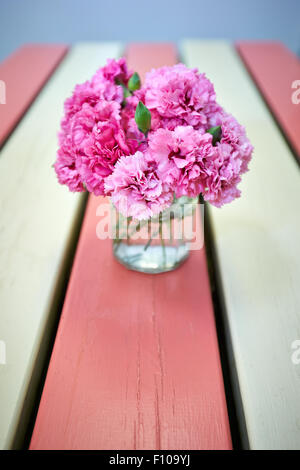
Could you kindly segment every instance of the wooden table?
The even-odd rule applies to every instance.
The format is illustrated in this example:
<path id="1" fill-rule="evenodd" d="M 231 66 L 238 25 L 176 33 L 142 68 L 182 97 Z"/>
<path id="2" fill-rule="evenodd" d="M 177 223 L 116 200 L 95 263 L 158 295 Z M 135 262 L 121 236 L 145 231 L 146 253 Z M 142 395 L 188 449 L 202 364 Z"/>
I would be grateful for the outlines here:
<path id="1" fill-rule="evenodd" d="M 300 340 L 300 261 L 299 228 L 300 177 L 298 162 L 300 155 L 300 106 L 292 101 L 293 84 L 300 76 L 299 60 L 279 43 L 241 43 L 234 45 L 221 41 L 183 40 L 179 46 L 181 61 L 206 73 L 213 80 L 219 101 L 244 124 L 255 149 L 250 169 L 241 186 L 243 197 L 221 210 L 206 206 L 206 248 L 192 253 L 187 263 L 172 273 L 153 276 L 129 272 L 113 259 L 110 240 L 98 240 L 96 235 L 97 211 L 103 198 L 90 197 L 85 209 L 85 198 L 71 193 L 57 184 L 51 165 L 55 159 L 56 137 L 63 101 L 77 82 L 82 82 L 109 58 L 126 55 L 130 66 L 143 76 L 149 68 L 175 64 L 180 54 L 173 44 L 151 44 L 89 43 L 72 46 L 25 46 L 0 66 L 0 80 L 6 81 L 6 104 L 0 104 L 0 129 L 1 227 L 0 340 L 6 351 L 6 364 L 0 364 L 0 448 L 17 448 L 29 445 L 31 449 L 226 449 L 241 447 L 255 449 L 300 449 L 300 364 L 292 360 L 296 340 Z"/>

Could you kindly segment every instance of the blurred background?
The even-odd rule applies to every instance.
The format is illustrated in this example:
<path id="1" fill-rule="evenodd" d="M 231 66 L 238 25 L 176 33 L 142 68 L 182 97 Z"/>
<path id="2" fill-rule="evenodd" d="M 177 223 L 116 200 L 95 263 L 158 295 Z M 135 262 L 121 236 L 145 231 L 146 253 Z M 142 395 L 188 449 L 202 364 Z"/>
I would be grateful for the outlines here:
<path id="1" fill-rule="evenodd" d="M 280 40 L 296 53 L 300 54 L 300 0 L 132 0 L 0 0 L 0 61 L 25 42 L 60 42 L 70 44 L 80 41 L 115 40 L 130 41 L 177 41 L 183 37 L 196 38 L 219 38 L 233 40 L 241 39 Z"/>

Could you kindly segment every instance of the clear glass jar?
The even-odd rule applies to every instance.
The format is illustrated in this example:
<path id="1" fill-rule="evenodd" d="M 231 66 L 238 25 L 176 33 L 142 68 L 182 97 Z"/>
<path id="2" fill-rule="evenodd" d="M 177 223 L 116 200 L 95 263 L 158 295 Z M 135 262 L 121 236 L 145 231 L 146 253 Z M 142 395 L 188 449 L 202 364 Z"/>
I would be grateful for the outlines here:
<path id="1" fill-rule="evenodd" d="M 194 220 L 198 199 L 184 197 L 174 200 L 172 206 L 151 219 L 139 221 L 132 218 L 123 217 L 113 206 L 112 211 L 113 237 L 113 247 L 114 255 L 118 261 L 129 269 L 146 273 L 160 273 L 173 270 L 180 266 L 187 258 L 189 254 L 189 245 L 194 229 Z"/>

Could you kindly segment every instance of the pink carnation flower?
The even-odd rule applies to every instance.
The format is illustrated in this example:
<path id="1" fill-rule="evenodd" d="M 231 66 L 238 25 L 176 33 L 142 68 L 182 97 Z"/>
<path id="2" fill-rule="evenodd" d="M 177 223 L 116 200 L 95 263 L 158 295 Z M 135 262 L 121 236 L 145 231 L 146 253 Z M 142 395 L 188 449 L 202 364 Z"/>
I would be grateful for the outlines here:
<path id="1" fill-rule="evenodd" d="M 162 211 L 171 204 L 173 198 L 173 194 L 168 186 L 163 181 L 161 177 L 158 173 L 158 164 L 150 158 L 148 159 L 143 153 L 138 151 L 133 155 L 125 157 L 121 157 L 117 163 L 112 174 L 105 180 L 105 189 L 107 194 L 111 196 L 112 201 L 117 208 L 123 215 L 127 217 L 131 216 L 139 220 L 148 218 Z"/>
<path id="2" fill-rule="evenodd" d="M 107 65 L 99 69 L 91 79 L 81 84 L 75 86 L 72 96 L 66 99 L 64 106 L 65 115 L 61 123 L 62 131 L 66 133 L 70 131 L 69 124 L 70 120 L 77 112 L 81 110 L 84 104 L 88 104 L 90 107 L 94 107 L 100 100 L 115 101 L 120 104 L 121 104 L 124 98 L 124 94 L 123 89 L 120 83 L 127 84 L 132 72 L 128 71 L 125 59 L 123 57 L 117 61 L 113 59 L 107 60 Z"/>
<path id="3" fill-rule="evenodd" d="M 248 164 L 251 158 L 253 147 L 247 137 L 245 131 L 244 127 L 239 124 L 234 117 L 228 114 L 224 113 L 221 126 L 222 130 L 222 137 L 220 142 L 216 144 L 216 157 L 206 162 L 206 171 L 204 199 L 217 207 L 221 207 L 223 204 L 228 203 L 240 196 L 240 191 L 236 186 L 241 180 L 241 175 L 248 170 Z"/>
<path id="4" fill-rule="evenodd" d="M 93 109 L 101 100 L 115 102 L 121 104 L 124 98 L 124 94 L 123 89 L 120 83 L 127 84 L 132 73 L 127 70 L 125 59 L 123 58 L 116 61 L 112 59 L 108 61 L 107 65 L 99 69 L 91 79 L 81 84 L 75 86 L 72 96 L 66 99 L 64 106 L 65 115 L 61 123 L 61 132 L 59 136 L 61 142 L 64 138 L 64 136 L 70 132 L 70 121 L 74 115 L 82 109 L 84 105 L 88 105 Z"/>
<path id="5" fill-rule="evenodd" d="M 122 88 L 121 84 L 127 86 L 129 80 L 132 74 L 132 72 L 128 70 L 125 58 L 122 58 L 117 61 L 113 59 L 109 59 L 106 66 L 100 68 L 92 78 L 91 80 L 91 84 L 93 88 L 99 95 L 102 98 L 109 101 L 116 101 L 121 104 L 124 98 L 123 88 Z"/>
<path id="6" fill-rule="evenodd" d="M 108 59 L 106 65 L 98 70 L 92 79 L 92 83 L 97 86 L 98 83 L 106 80 L 112 82 L 116 82 L 123 83 L 126 87 L 133 72 L 128 70 L 125 58 L 121 58 L 118 60 L 112 59 Z"/>
<path id="7" fill-rule="evenodd" d="M 67 185 L 70 191 L 75 192 L 80 192 L 84 191 L 84 188 L 81 177 L 78 170 L 76 166 L 76 154 L 73 150 L 73 146 L 71 145 L 70 140 L 66 139 L 59 149 L 57 155 L 57 159 L 54 165 L 55 170 L 58 178 L 59 183 Z"/>
<path id="8" fill-rule="evenodd" d="M 126 141 L 125 134 L 118 121 L 109 121 L 99 122 L 95 125 L 92 133 L 84 143 L 83 152 L 78 156 L 77 163 L 82 180 L 85 184 L 88 191 L 92 192 L 96 195 L 104 195 L 104 184 L 105 178 L 113 172 L 116 163 L 121 156 L 130 154 L 132 150 L 131 146 Z"/>
<path id="9" fill-rule="evenodd" d="M 99 133 L 99 123 L 111 123 L 112 127 L 116 123 L 120 121 L 120 107 L 119 103 L 100 100 L 95 107 L 91 107 L 89 104 L 85 103 L 80 111 L 76 113 L 70 121 L 70 133 L 73 144 L 78 151 L 84 151 L 85 143 L 92 133 L 97 137 Z"/>
<path id="10" fill-rule="evenodd" d="M 245 134 L 244 128 L 230 115 L 224 115 L 222 125 L 223 138 L 213 147 L 212 142 L 212 136 L 208 133 L 203 134 L 189 126 L 179 126 L 173 131 L 165 129 L 159 129 L 149 136 L 149 153 L 159 162 L 160 172 L 164 180 L 174 191 L 177 197 L 183 196 L 194 197 L 202 193 L 205 199 L 217 207 L 229 202 L 241 194 L 237 186 L 241 179 L 241 174 L 245 172 L 253 149 Z"/>
<path id="11" fill-rule="evenodd" d="M 84 184 L 87 190 L 99 195 L 104 193 L 104 188 L 103 179 L 112 172 L 113 167 L 119 156 L 131 153 L 131 148 L 125 141 L 125 136 L 120 124 L 120 103 L 101 100 L 93 107 L 87 103 L 83 103 L 82 108 L 71 117 L 68 120 L 69 132 L 60 134 L 60 148 L 57 155 L 57 161 L 55 165 L 55 169 L 60 182 L 66 180 L 66 183 L 72 191 L 84 191 Z M 76 182 L 71 187 L 70 182 L 76 175 Z M 67 178 L 68 170 L 70 174 Z"/>
<path id="12" fill-rule="evenodd" d="M 190 69 L 182 64 L 178 64 L 172 67 L 164 67 L 154 70 L 147 74 L 143 89 L 140 93 L 140 98 L 151 111 L 153 116 L 152 129 L 156 129 L 162 127 L 172 130 L 179 125 L 191 125 L 196 129 L 200 129 L 204 132 L 213 125 L 211 122 L 221 110 L 220 106 L 216 102 L 216 97 L 213 85 L 206 77 L 205 74 L 198 73 L 197 69 Z"/>
<path id="13" fill-rule="evenodd" d="M 253 147 L 246 135 L 246 132 L 244 126 L 240 125 L 234 117 L 230 114 L 224 113 L 221 124 L 222 130 L 222 136 L 221 143 L 226 143 L 230 144 L 235 151 L 237 151 L 240 156 L 241 163 L 240 166 L 241 173 L 247 172 L 248 168 L 248 164 L 250 160 L 253 151 Z"/>
<path id="14" fill-rule="evenodd" d="M 132 73 L 128 71 L 125 59 L 108 60 L 107 65 L 99 69 L 91 79 L 80 85 L 76 86 L 72 95 L 65 103 L 65 115 L 61 123 L 61 130 L 59 134 L 59 149 L 55 166 L 59 181 L 63 184 L 67 184 L 71 191 L 84 191 L 84 184 L 88 190 L 98 195 L 104 193 L 104 178 L 112 172 L 114 164 L 121 155 L 125 155 L 135 152 L 139 144 L 134 133 L 130 132 L 128 139 L 125 135 L 120 123 L 121 119 L 121 104 L 124 98 L 124 93 L 121 84 L 127 85 L 129 79 Z"/>
<path id="15" fill-rule="evenodd" d="M 64 105 L 64 110 L 65 114 L 63 119 L 61 123 L 62 132 L 66 133 L 70 131 L 70 127 L 69 126 L 70 120 L 77 112 L 81 110 L 82 106 L 86 103 L 92 107 L 96 105 L 99 100 L 99 96 L 91 85 L 90 81 L 86 81 L 86 82 L 82 84 L 76 85 L 74 90 L 72 96 L 66 99 Z"/>
<path id="16" fill-rule="evenodd" d="M 186 196 L 191 197 L 195 197 L 204 191 L 203 170 L 200 165 L 201 161 L 205 161 L 213 156 L 215 152 L 212 142 L 212 136 L 209 134 L 203 134 L 189 126 L 177 126 L 174 131 L 164 129 L 159 129 L 149 137 L 149 153 L 159 162 L 164 179 L 173 189 L 177 197 Z"/>

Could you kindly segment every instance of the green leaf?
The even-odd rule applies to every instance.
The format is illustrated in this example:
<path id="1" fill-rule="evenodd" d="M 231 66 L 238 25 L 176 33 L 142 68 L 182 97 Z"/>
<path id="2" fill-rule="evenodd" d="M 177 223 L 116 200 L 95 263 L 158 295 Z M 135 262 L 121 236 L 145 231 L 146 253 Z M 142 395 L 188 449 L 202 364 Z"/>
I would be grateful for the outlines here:
<path id="1" fill-rule="evenodd" d="M 146 135 L 151 126 L 151 114 L 147 107 L 140 101 L 139 102 L 136 108 L 135 115 L 135 120 L 140 131 L 144 133 Z"/>
<path id="2" fill-rule="evenodd" d="M 128 83 L 128 89 L 132 92 L 136 90 L 140 89 L 141 85 L 141 81 L 139 76 L 137 72 L 135 72 L 131 77 Z"/>
<path id="3" fill-rule="evenodd" d="M 222 135 L 222 131 L 221 126 L 217 126 L 213 127 L 206 131 L 209 133 L 213 136 L 212 141 L 213 146 L 215 146 L 217 142 L 220 142 Z"/>
<path id="4" fill-rule="evenodd" d="M 123 90 L 123 94 L 124 98 L 125 99 L 131 95 L 131 94 L 128 90 L 125 85 L 121 83 L 120 86 L 121 86 Z"/>

